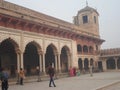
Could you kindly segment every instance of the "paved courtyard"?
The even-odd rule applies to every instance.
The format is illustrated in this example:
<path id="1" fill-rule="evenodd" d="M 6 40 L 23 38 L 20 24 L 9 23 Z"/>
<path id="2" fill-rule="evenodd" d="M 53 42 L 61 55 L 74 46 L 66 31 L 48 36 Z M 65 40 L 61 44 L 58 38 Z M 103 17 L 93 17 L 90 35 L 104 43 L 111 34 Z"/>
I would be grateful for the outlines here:
<path id="1" fill-rule="evenodd" d="M 11 85 L 9 86 L 9 90 L 120 90 L 120 72 L 104 72 L 100 73 L 94 73 L 92 77 L 91 78 L 90 74 L 87 74 L 74 77 L 62 78 L 55 80 L 56 86 L 58 87 L 48 87 L 49 81 L 36 82 L 28 83 L 24 83 L 24 85 L 23 86 L 19 85 Z"/>

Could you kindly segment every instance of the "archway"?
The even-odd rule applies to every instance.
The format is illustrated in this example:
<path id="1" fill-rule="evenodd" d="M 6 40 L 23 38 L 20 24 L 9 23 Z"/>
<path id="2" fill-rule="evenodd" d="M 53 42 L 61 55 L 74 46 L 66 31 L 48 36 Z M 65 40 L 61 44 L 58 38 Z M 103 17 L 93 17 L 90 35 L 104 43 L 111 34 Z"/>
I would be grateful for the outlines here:
<path id="1" fill-rule="evenodd" d="M 115 69 L 116 65 L 115 67 L 115 60 L 113 58 L 110 58 L 106 61 L 107 65 L 107 69 Z"/>
<path id="2" fill-rule="evenodd" d="M 91 57 L 90 61 L 90 65 L 93 66 L 94 64 L 93 63 L 94 61 Z"/>
<path id="3" fill-rule="evenodd" d="M 79 58 L 78 63 L 79 70 L 82 70 L 83 69 L 82 60 L 83 59 Z"/>
<path id="4" fill-rule="evenodd" d="M 68 57 L 70 57 L 68 55 L 70 55 L 70 51 L 69 48 L 67 46 L 64 46 L 61 51 L 60 60 L 61 61 L 61 69 L 62 69 L 62 72 L 68 72 L 69 66 L 68 64 L 70 64 L 70 61 L 68 61 Z M 68 62 L 69 62 L 69 63 Z"/>
<path id="5" fill-rule="evenodd" d="M 89 67 L 88 68 L 89 63 L 87 58 L 85 58 L 84 63 L 84 67 L 85 71 L 88 71 Z"/>
<path id="6" fill-rule="evenodd" d="M 37 74 L 36 71 L 36 67 L 41 65 L 38 64 L 40 64 L 39 60 L 39 56 L 38 51 L 42 50 L 41 49 L 38 44 L 34 42 L 31 42 L 27 44 L 25 49 L 24 58 L 24 68 L 26 72 L 26 74 L 27 76 L 32 75 L 36 75 Z"/>
<path id="7" fill-rule="evenodd" d="M 102 61 L 98 61 L 98 69 L 101 71 L 103 71 Z"/>
<path id="8" fill-rule="evenodd" d="M 1 42 L 0 47 L 0 67 L 6 68 L 10 75 L 10 77 L 15 77 L 16 76 L 17 64 L 17 55 L 15 50 L 19 47 L 18 46 L 16 43 L 16 41 L 15 43 L 12 39 L 8 38 L 10 39 L 7 39 Z"/>
<path id="9" fill-rule="evenodd" d="M 45 57 L 45 65 L 46 69 L 48 69 L 46 68 L 50 65 L 48 64 L 52 64 L 55 68 L 56 65 L 55 64 L 55 55 L 57 52 L 57 51 L 56 47 L 52 44 L 51 44 L 47 47 Z M 48 70 L 46 70 L 46 71 L 47 71 Z"/>

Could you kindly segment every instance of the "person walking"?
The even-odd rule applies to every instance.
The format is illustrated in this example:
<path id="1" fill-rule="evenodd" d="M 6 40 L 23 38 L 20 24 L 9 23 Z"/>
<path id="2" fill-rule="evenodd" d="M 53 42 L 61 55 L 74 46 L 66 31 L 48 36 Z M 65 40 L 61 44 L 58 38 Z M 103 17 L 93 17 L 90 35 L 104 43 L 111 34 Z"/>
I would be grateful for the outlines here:
<path id="1" fill-rule="evenodd" d="M 9 87 L 8 83 L 8 80 L 9 76 L 7 70 L 6 72 L 4 68 L 2 68 L 1 71 L 1 86 L 2 90 L 8 90 L 8 85 Z"/>
<path id="2" fill-rule="evenodd" d="M 38 74 L 37 82 L 40 82 L 41 81 L 40 72 L 40 67 L 38 65 L 36 68 L 37 76 Z"/>
<path id="3" fill-rule="evenodd" d="M 21 67 L 20 70 L 19 74 L 20 80 L 20 85 L 23 85 L 23 80 L 25 77 L 24 71 Z"/>
<path id="4" fill-rule="evenodd" d="M 55 88 L 56 86 L 54 82 L 54 79 L 53 79 L 55 72 L 53 66 L 52 68 L 52 64 L 50 64 L 48 68 L 48 72 L 50 79 L 49 83 L 49 87 L 53 87 L 51 85 L 51 82 Z"/>

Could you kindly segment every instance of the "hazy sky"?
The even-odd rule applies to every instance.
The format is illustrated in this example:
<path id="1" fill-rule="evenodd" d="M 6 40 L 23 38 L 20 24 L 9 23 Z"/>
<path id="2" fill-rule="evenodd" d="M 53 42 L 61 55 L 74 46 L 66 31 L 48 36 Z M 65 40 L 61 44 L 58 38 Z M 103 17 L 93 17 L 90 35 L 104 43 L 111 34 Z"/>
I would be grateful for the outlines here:
<path id="1" fill-rule="evenodd" d="M 87 0 L 89 6 L 95 8 L 99 13 L 100 14 L 99 19 L 99 23 L 100 35 L 103 40 L 107 41 L 102 44 L 102 48 L 106 49 L 107 48 L 120 48 L 120 0 Z M 86 5 L 86 0 L 5 0 L 22 6 L 23 6 L 37 11 L 54 17 L 68 22 L 72 22 L 73 20 L 73 16 L 75 16 L 79 10 L 85 7 Z"/>

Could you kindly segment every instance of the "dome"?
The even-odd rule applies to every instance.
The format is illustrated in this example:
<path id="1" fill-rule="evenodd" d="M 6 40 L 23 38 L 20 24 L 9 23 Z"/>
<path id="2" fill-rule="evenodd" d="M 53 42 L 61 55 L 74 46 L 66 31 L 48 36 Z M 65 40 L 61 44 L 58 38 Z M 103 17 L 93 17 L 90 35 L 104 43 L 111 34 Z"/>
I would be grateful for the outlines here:
<path id="1" fill-rule="evenodd" d="M 92 8 L 93 7 L 86 6 L 86 7 L 82 9 L 79 11 L 77 12 L 80 13 L 88 11 L 95 12 L 99 15 L 99 14 L 96 9 Z"/>

